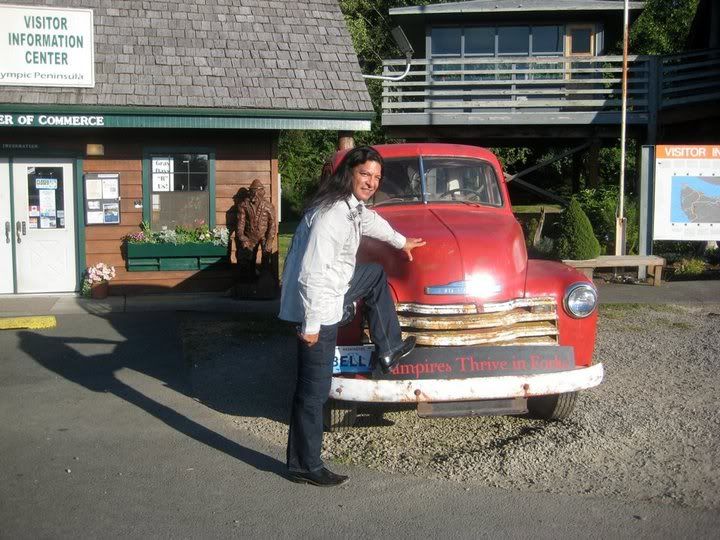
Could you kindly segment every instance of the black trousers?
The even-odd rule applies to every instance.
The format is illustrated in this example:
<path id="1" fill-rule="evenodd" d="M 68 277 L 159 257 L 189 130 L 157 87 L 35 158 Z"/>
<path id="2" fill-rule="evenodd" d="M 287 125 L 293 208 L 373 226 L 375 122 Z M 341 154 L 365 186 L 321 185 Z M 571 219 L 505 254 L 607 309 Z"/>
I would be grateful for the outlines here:
<path id="1" fill-rule="evenodd" d="M 324 465 L 320 457 L 322 447 L 323 427 L 323 407 L 329 396 L 338 324 L 321 326 L 318 342 L 311 346 L 298 339 L 297 383 L 292 405 L 287 450 L 287 467 L 290 472 L 311 472 L 321 469 Z M 401 332 L 384 270 L 377 264 L 362 264 L 356 266 L 345 300 L 346 305 L 360 299 L 364 300 L 371 337 L 376 346 L 377 354 L 383 355 L 399 347 L 402 343 Z"/>

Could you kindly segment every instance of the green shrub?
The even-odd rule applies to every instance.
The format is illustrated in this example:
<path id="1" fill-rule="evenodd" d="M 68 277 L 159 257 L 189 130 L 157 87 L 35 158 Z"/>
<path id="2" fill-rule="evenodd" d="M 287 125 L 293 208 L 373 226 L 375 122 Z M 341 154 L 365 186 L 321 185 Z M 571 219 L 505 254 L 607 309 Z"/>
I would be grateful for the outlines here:
<path id="1" fill-rule="evenodd" d="M 601 246 L 601 253 L 614 253 L 615 245 L 615 234 L 617 209 L 619 202 L 619 190 L 617 186 L 581 190 L 577 195 L 578 201 L 590 220 L 597 239 Z M 626 253 L 636 253 L 639 245 L 639 205 L 636 197 L 629 195 L 625 197 L 625 206 L 624 211 L 626 219 Z"/>
<path id="2" fill-rule="evenodd" d="M 596 258 L 600 253 L 600 245 L 594 234 L 592 225 L 577 199 L 572 198 L 568 207 L 563 213 L 559 224 L 560 228 L 560 234 L 555 245 L 559 258 L 580 260 Z"/>
<path id="3" fill-rule="evenodd" d="M 679 261 L 675 267 L 675 275 L 692 276 L 696 276 L 702 274 L 706 269 L 706 263 L 703 259 L 695 258 L 686 258 Z"/>
<path id="4" fill-rule="evenodd" d="M 705 251 L 705 259 L 709 265 L 720 265 L 720 248 L 713 248 Z"/>
<path id="5" fill-rule="evenodd" d="M 672 264 L 684 259 L 694 258 L 702 254 L 701 248 L 706 244 L 695 241 L 655 241 L 653 244 L 653 253 L 666 259 L 667 264 Z"/>

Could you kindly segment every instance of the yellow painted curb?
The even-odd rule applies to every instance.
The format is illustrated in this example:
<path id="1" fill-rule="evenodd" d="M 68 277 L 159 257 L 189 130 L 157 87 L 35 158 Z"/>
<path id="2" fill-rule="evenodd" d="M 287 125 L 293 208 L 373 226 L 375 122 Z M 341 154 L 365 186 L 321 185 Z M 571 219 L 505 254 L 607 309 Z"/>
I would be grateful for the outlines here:
<path id="1" fill-rule="evenodd" d="M 57 326 L 57 322 L 55 316 L 33 316 L 29 317 L 16 317 L 0 318 L 0 330 L 15 329 L 36 329 L 53 328 Z"/>

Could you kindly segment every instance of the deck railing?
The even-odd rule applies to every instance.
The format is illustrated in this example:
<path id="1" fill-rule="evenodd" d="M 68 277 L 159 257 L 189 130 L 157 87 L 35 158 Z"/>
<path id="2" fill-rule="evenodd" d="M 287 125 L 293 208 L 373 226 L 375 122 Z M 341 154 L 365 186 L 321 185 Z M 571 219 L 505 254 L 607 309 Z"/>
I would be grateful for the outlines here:
<path id="1" fill-rule="evenodd" d="M 720 49 L 715 49 L 707 50 L 662 57 L 662 69 L 660 83 L 660 90 L 661 94 L 660 107 L 665 108 L 716 100 L 720 99 Z"/>
<path id="2" fill-rule="evenodd" d="M 395 118 L 445 115 L 454 116 L 500 113 L 513 113 L 516 119 L 527 113 L 550 113 L 548 118 L 570 118 L 563 113 L 586 113 L 585 118 L 591 119 L 606 113 L 609 122 L 618 122 L 622 103 L 622 56 L 617 56 L 575 57 L 518 57 L 413 59 L 409 75 L 400 81 L 383 81 L 383 114 Z M 665 57 L 629 56 L 628 111 L 630 121 L 645 123 L 652 114 L 666 107 L 714 99 L 720 95 L 720 52 L 716 50 Z M 384 61 L 383 75 L 393 75 L 404 70 L 405 62 L 401 60 Z"/>
<path id="3" fill-rule="evenodd" d="M 404 80 L 396 82 L 383 81 L 383 108 L 386 113 L 421 112 L 475 112 L 504 110 L 541 111 L 618 111 L 621 105 L 622 56 L 599 57 L 530 57 L 417 59 L 412 61 L 410 73 Z M 648 111 L 649 78 L 648 58 L 633 56 L 629 64 L 629 111 Z M 402 67 L 403 61 L 385 61 L 384 74 L 392 74 Z"/>

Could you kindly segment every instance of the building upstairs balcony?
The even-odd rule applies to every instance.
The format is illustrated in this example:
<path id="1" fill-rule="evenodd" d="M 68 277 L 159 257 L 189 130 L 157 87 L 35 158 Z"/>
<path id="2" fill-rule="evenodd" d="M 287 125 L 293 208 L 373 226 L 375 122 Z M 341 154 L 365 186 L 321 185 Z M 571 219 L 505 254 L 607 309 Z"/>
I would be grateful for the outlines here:
<path id="1" fill-rule="evenodd" d="M 623 56 L 585 56 L 530 57 L 526 56 L 480 57 L 436 57 L 412 60 L 409 74 L 401 81 L 383 81 L 382 124 L 393 133 L 402 136 L 418 133 L 429 127 L 450 128 L 455 137 L 474 136 L 483 131 L 501 133 L 492 126 L 501 126 L 509 138 L 525 132 L 528 136 L 539 135 L 553 127 L 566 127 L 571 130 L 591 125 L 600 134 L 606 127 L 614 134 L 621 121 Z M 720 50 L 707 50 L 671 56 L 630 56 L 628 62 L 627 123 L 641 133 L 663 119 L 663 112 L 681 109 L 691 105 L 717 103 L 720 98 Z M 384 61 L 384 75 L 401 73 L 406 63 L 400 60 Z"/>
<path id="2" fill-rule="evenodd" d="M 473 138 L 494 139 L 617 137 L 621 120 L 623 58 L 615 53 L 622 46 L 624 1 L 612 0 L 469 0 L 389 9 L 394 24 L 401 26 L 415 52 L 408 75 L 404 79 L 383 82 L 382 123 L 391 136 L 444 140 Z M 629 135 L 650 140 L 661 124 L 708 117 L 708 111 L 719 111 L 720 63 L 718 12 L 720 2 L 700 0 L 693 28 L 696 40 L 685 44 L 695 51 L 675 56 L 629 56 L 627 113 Z M 405 71 L 405 60 L 385 60 L 384 75 L 398 75 Z M 630 26 L 640 15 L 646 4 L 632 0 L 628 2 Z"/>

